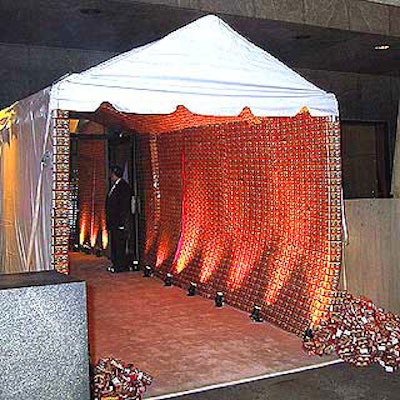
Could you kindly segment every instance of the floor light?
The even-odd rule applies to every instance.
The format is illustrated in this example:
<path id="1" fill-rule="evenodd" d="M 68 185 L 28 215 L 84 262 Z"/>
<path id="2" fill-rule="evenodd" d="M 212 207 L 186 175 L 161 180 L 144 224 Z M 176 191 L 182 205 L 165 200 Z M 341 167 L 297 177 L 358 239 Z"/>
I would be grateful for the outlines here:
<path id="1" fill-rule="evenodd" d="M 147 265 L 146 264 L 144 271 L 144 275 L 142 276 L 147 277 L 151 277 L 153 275 L 153 271 L 151 266 Z"/>
<path id="2" fill-rule="evenodd" d="M 190 296 L 195 296 L 196 294 L 197 284 L 193 282 L 192 283 L 191 281 L 189 286 L 187 295 Z"/>
<path id="3" fill-rule="evenodd" d="M 263 322 L 264 319 L 262 318 L 260 314 L 261 310 L 261 307 L 256 305 L 253 308 L 252 312 L 249 317 L 250 317 L 251 320 L 255 322 Z"/>
<path id="4" fill-rule="evenodd" d="M 172 286 L 173 282 L 173 275 L 169 273 L 167 273 L 165 277 L 164 284 L 166 286 Z"/>
<path id="5" fill-rule="evenodd" d="M 215 303 L 216 307 L 222 307 L 224 304 L 224 296 L 223 292 L 217 292 L 215 298 Z"/>

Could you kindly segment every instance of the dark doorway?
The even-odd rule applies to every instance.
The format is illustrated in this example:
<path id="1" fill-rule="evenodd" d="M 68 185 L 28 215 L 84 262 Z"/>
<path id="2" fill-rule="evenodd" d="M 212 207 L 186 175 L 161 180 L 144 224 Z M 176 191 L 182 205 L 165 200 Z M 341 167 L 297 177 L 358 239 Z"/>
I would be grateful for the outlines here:
<path id="1" fill-rule="evenodd" d="M 119 165 L 124 171 L 124 178 L 132 188 L 132 216 L 129 231 L 130 232 L 127 251 L 131 261 L 138 260 L 139 255 L 138 248 L 138 209 L 136 171 L 136 141 L 135 134 L 131 131 L 124 131 L 97 123 L 88 119 L 77 118 L 77 129 L 71 135 L 70 170 L 70 184 L 72 208 L 70 226 L 70 244 L 73 249 L 78 247 L 96 255 L 99 250 L 102 254 L 109 254 L 107 234 L 105 222 L 105 199 L 110 188 L 109 171 L 111 165 Z"/>
<path id="2" fill-rule="evenodd" d="M 388 197 L 390 189 L 388 138 L 388 132 L 387 123 L 382 122 L 341 121 L 342 143 L 343 181 L 344 198 L 348 199 L 357 198 L 377 198 Z"/>

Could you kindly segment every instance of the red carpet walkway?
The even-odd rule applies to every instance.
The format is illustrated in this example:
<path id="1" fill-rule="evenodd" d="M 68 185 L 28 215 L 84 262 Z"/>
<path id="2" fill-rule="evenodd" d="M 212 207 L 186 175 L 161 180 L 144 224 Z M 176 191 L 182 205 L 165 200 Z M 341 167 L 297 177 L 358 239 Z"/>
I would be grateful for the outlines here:
<path id="1" fill-rule="evenodd" d="M 231 381 L 324 363 L 333 359 L 329 358 L 309 357 L 302 351 L 300 338 L 285 332 L 268 323 L 256 324 L 251 322 L 247 314 L 227 306 L 220 309 L 216 308 L 213 302 L 197 296 L 188 298 L 184 291 L 175 287 L 164 287 L 162 281 L 154 278 L 143 278 L 142 273 L 109 274 L 104 269 L 110 263 L 105 259 L 74 253 L 71 256 L 71 276 L 87 281 L 88 294 L 89 336 L 91 361 L 96 362 L 99 358 L 111 356 L 134 364 L 154 377 L 154 381 L 145 397 L 178 392 Z"/>

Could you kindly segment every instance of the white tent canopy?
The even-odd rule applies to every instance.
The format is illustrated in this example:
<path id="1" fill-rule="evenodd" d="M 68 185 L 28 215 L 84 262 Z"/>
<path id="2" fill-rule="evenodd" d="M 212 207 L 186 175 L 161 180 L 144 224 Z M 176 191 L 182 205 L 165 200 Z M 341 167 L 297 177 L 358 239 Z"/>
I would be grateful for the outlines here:
<path id="1" fill-rule="evenodd" d="M 173 112 L 178 105 L 183 105 L 195 114 L 223 116 L 238 115 L 244 107 L 249 106 L 255 116 L 294 116 L 305 106 L 313 116 L 338 116 L 338 106 L 335 96 L 320 89 L 312 84 L 265 51 L 259 48 L 237 33 L 218 17 L 209 15 L 173 32 L 160 40 L 132 50 L 81 73 L 68 76 L 52 86 L 51 92 L 50 109 L 57 109 L 90 112 L 94 111 L 104 102 L 110 102 L 118 111 L 142 114 L 167 114 Z"/>

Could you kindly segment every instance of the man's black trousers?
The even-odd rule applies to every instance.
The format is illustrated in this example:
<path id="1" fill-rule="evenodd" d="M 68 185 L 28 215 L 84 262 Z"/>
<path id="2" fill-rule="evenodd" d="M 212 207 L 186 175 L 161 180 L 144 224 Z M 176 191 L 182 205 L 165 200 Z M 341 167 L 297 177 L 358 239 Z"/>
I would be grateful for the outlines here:
<path id="1" fill-rule="evenodd" d="M 128 258 L 126 252 L 127 242 L 128 236 L 126 230 L 115 229 L 110 229 L 110 233 L 111 260 L 114 267 L 120 268 L 124 268 L 128 267 Z"/>

